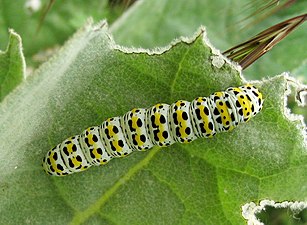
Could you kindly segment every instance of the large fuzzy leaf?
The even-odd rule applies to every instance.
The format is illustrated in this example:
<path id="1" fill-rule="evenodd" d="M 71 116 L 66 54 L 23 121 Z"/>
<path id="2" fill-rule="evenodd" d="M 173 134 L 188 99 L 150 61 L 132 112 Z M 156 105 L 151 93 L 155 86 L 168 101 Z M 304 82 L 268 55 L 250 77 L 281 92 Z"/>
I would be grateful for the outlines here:
<path id="1" fill-rule="evenodd" d="M 98 125 L 108 117 L 122 115 L 133 107 L 149 107 L 158 102 L 170 103 L 179 99 L 191 100 L 199 96 L 207 96 L 214 91 L 224 90 L 230 86 L 238 86 L 244 82 L 238 69 L 226 62 L 219 68 L 212 64 L 212 57 L 221 59 L 214 50 L 207 45 L 204 31 L 200 30 L 193 38 L 175 42 L 166 48 L 154 51 L 125 49 L 115 45 L 105 23 L 101 23 L 95 26 L 89 23 L 76 34 L 53 59 L 44 65 L 15 91 L 8 96 L 0 106 L 0 221 L 5 224 L 153 224 L 245 224 L 241 212 L 241 206 L 247 202 L 270 198 L 276 201 L 291 200 L 303 200 L 307 197 L 305 188 L 307 160 L 299 120 L 291 123 L 284 115 L 284 92 L 287 87 L 287 76 L 283 75 L 267 80 L 255 83 L 263 93 L 265 100 L 263 111 L 249 122 L 240 126 L 232 132 L 220 134 L 211 139 L 199 139 L 188 145 L 176 144 L 168 148 L 156 147 L 149 151 L 137 153 L 125 158 L 112 160 L 106 166 L 92 168 L 87 171 L 61 178 L 48 176 L 41 170 L 41 160 L 48 150 L 69 136 L 80 133 L 86 128 L 92 125 Z"/>

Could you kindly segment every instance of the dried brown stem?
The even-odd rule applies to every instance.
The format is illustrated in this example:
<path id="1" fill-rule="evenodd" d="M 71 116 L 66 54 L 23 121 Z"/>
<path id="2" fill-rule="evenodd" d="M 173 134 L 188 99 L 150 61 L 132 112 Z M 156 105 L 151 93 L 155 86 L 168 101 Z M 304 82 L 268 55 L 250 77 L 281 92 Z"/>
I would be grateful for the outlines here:
<path id="1" fill-rule="evenodd" d="M 43 11 L 42 16 L 41 14 L 40 20 L 38 26 L 36 30 L 36 33 L 38 33 L 47 15 L 47 14 L 50 10 L 55 2 L 55 0 L 49 0 L 49 2 L 47 6 Z"/>
<path id="2" fill-rule="evenodd" d="M 247 11 L 251 9 L 256 8 L 257 9 L 252 12 L 240 22 L 247 21 L 252 18 L 255 18 L 240 29 L 243 29 L 247 27 L 250 27 L 260 22 L 279 11 L 291 6 L 292 5 L 298 1 L 294 0 L 288 0 L 284 1 L 276 0 L 255 0 L 250 2 L 245 6 L 249 7 L 247 9 L 242 11 Z"/>
<path id="3" fill-rule="evenodd" d="M 302 23 L 307 20 L 307 14 L 304 14 L 287 20 L 273 26 L 261 32 L 251 39 L 232 48 L 227 50 L 223 54 L 234 61 L 238 62 L 244 70 L 245 69 L 264 54 L 270 50 L 278 43 Z"/>

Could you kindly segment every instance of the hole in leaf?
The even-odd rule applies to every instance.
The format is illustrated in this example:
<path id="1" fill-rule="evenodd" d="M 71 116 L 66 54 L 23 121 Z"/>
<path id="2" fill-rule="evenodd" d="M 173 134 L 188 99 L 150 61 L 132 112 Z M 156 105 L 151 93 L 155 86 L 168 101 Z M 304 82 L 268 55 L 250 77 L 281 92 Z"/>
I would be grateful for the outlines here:
<path id="1" fill-rule="evenodd" d="M 260 212 L 260 213 L 256 214 L 257 219 L 266 225 L 306 225 L 307 223 L 307 209 L 305 209 L 297 213 L 296 213 L 290 210 L 292 209 L 286 208 L 275 208 L 272 206 L 266 206 L 265 209 Z"/>
<path id="2" fill-rule="evenodd" d="M 292 114 L 301 115 L 305 118 L 304 119 L 305 124 L 307 124 L 307 105 L 303 106 L 299 105 L 298 102 L 307 104 L 307 97 L 306 90 L 298 91 L 292 86 L 290 86 L 291 90 L 291 92 L 287 97 L 287 106 L 290 110 Z"/>

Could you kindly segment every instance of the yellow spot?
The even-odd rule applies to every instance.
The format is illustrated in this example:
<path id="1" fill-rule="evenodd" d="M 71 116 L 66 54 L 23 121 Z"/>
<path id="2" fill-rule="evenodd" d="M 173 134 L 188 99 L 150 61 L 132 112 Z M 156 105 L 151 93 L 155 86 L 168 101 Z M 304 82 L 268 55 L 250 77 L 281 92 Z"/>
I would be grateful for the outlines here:
<path id="1" fill-rule="evenodd" d="M 116 137 L 117 136 L 113 131 L 113 129 L 114 125 L 108 125 L 107 128 L 109 132 L 110 137 Z"/>
<path id="2" fill-rule="evenodd" d="M 137 145 L 140 147 L 142 147 L 144 143 L 140 138 L 140 135 L 136 135 L 135 138 L 136 142 L 137 140 Z"/>
<path id="3" fill-rule="evenodd" d="M 140 139 L 140 135 L 142 134 L 142 130 L 141 127 L 138 126 L 137 122 L 139 118 L 137 114 L 134 112 L 138 109 L 134 109 L 132 110 L 131 110 L 133 114 L 131 118 L 132 122 L 132 128 L 135 129 L 135 140 L 137 141 L 137 145 L 141 147 L 142 147 L 144 142 L 143 143 Z"/>
<path id="4" fill-rule="evenodd" d="M 155 123 L 158 127 L 159 132 L 158 133 L 157 135 L 159 139 L 159 142 L 163 142 L 165 139 L 162 134 L 163 134 L 163 132 L 165 129 L 164 125 L 160 123 L 160 120 L 161 114 L 157 112 L 155 114 Z"/>
<path id="5" fill-rule="evenodd" d="M 203 103 L 202 97 L 198 97 L 196 100 L 196 101 L 201 103 L 202 101 Z"/>
<path id="6" fill-rule="evenodd" d="M 136 131 L 136 133 L 139 133 L 140 132 L 140 128 L 138 127 L 137 122 L 139 118 L 135 115 L 133 115 L 131 119 L 132 119 L 132 126 Z"/>
<path id="7" fill-rule="evenodd" d="M 183 119 L 183 116 L 182 115 L 184 111 L 182 110 L 178 110 L 176 111 L 177 113 L 177 118 L 179 125 L 180 129 L 179 127 L 180 137 L 184 139 L 184 138 L 188 137 L 188 136 L 185 131 L 185 130 L 187 127 L 187 121 Z"/>
<path id="8" fill-rule="evenodd" d="M 108 161 L 104 162 L 102 159 L 102 162 L 101 160 L 99 164 L 102 165 L 106 164 Z"/>
<path id="9" fill-rule="evenodd" d="M 181 105 L 182 101 L 180 100 L 176 102 L 175 105 L 179 107 Z"/>
<path id="10" fill-rule="evenodd" d="M 159 139 L 159 142 L 164 142 L 165 140 L 165 138 L 163 136 L 163 131 L 165 130 L 159 129 L 159 133 L 158 131 L 157 135 Z"/>
<path id="11" fill-rule="evenodd" d="M 91 133 L 89 133 L 88 137 L 87 135 L 88 139 L 88 143 L 92 146 L 96 143 L 93 141 L 93 134 Z"/>
<path id="12" fill-rule="evenodd" d="M 237 88 L 233 88 L 233 90 L 238 92 L 240 93 L 236 95 L 236 96 L 240 105 L 241 105 L 243 112 L 244 119 L 247 119 L 247 121 L 251 118 L 251 114 L 252 110 L 251 109 L 252 105 L 248 99 L 245 94 L 241 89 Z M 241 97 L 242 95 L 243 97 L 243 98 Z M 249 116 L 248 114 L 249 112 Z"/>
<path id="13" fill-rule="evenodd" d="M 115 148 L 117 152 L 121 152 L 123 149 L 120 145 L 119 147 L 118 140 L 119 139 L 116 139 L 112 141 L 112 143 Z"/>
<path id="14" fill-rule="evenodd" d="M 57 168 L 57 164 L 55 159 L 54 161 L 54 157 L 53 159 L 55 152 L 51 152 L 50 159 L 51 164 L 52 168 L 56 171 L 54 172 L 63 172 Z"/>
<path id="15" fill-rule="evenodd" d="M 83 165 L 80 169 L 80 171 L 83 171 L 87 169 L 87 167 L 86 169 Z"/>
<path id="16" fill-rule="evenodd" d="M 72 143 L 70 143 L 66 145 L 67 150 L 69 154 L 73 153 L 73 152 L 72 148 L 74 144 Z"/>
<path id="17" fill-rule="evenodd" d="M 230 126 L 231 124 L 230 125 L 231 119 L 231 117 L 228 111 L 228 107 L 227 106 L 223 100 L 219 100 L 221 101 L 217 101 L 216 107 L 217 107 L 219 112 L 220 112 L 221 117 L 223 126 L 226 127 Z M 227 126 L 226 124 L 228 120 L 229 124 Z M 219 104 L 222 103 L 222 105 Z"/>
<path id="18" fill-rule="evenodd" d="M 97 152 L 97 148 L 94 148 L 92 152 L 94 154 L 95 158 L 96 159 L 100 159 L 101 155 Z"/>
<path id="19" fill-rule="evenodd" d="M 206 134 L 211 133 L 210 131 L 211 131 L 209 128 L 209 122 L 208 117 L 204 112 L 205 106 L 202 105 L 198 107 L 200 110 L 201 119 L 202 119 L 204 126 L 205 131 L 206 129 Z"/>
<path id="20" fill-rule="evenodd" d="M 83 162 L 79 162 L 76 158 L 77 157 L 74 157 L 71 159 L 74 166 L 75 167 L 77 167 L 81 165 L 82 163 Z"/>
<path id="21" fill-rule="evenodd" d="M 215 92 L 215 95 L 219 97 L 222 97 L 223 95 L 223 93 L 221 92 Z"/>
<path id="22" fill-rule="evenodd" d="M 249 100 L 247 98 L 245 94 L 240 94 L 242 95 L 238 95 L 238 100 L 241 106 L 242 106 L 244 118 L 249 120 L 251 116 L 251 104 Z M 243 96 L 243 98 L 242 98 L 239 96 Z"/>

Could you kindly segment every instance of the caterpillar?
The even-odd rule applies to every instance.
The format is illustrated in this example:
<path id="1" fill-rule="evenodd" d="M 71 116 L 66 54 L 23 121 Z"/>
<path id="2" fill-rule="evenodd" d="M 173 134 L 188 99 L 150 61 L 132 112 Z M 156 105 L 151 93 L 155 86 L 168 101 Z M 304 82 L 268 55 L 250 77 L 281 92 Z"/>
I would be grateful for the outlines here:
<path id="1" fill-rule="evenodd" d="M 261 111 L 263 103 L 262 95 L 256 87 L 249 84 L 238 87 L 230 87 L 226 91 L 216 92 L 207 97 L 199 97 L 190 102 L 182 100 L 177 101 L 171 105 L 159 103 L 147 109 L 141 108 L 135 108 L 121 116 L 110 118 L 106 120 L 99 126 L 90 127 L 83 131 L 80 135 L 76 135 L 65 140 L 50 150 L 43 159 L 43 167 L 48 175 L 63 176 L 77 172 L 83 171 L 94 165 L 98 166 L 106 164 L 113 158 L 125 157 L 135 151 L 144 151 L 151 148 L 155 145 L 161 146 L 168 146 L 174 144 L 175 142 L 188 143 L 200 137 L 209 138 L 218 133 L 230 131 L 234 129 L 238 124 L 249 121 L 254 116 Z"/>

